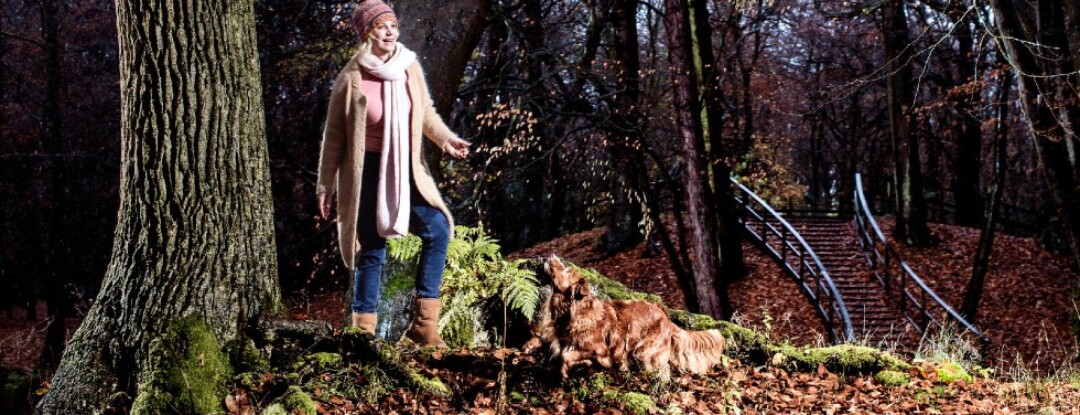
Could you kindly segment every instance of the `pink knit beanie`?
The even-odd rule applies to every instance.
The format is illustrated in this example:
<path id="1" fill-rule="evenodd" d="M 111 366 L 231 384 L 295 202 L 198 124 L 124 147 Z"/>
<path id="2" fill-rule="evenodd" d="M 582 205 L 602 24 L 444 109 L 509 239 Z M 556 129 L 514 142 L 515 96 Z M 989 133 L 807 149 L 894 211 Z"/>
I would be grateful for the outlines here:
<path id="1" fill-rule="evenodd" d="M 387 4 L 380 0 L 363 0 L 358 3 L 353 12 L 351 18 L 351 23 L 362 40 L 368 36 L 374 28 L 386 21 L 398 21 L 393 11 Z"/>

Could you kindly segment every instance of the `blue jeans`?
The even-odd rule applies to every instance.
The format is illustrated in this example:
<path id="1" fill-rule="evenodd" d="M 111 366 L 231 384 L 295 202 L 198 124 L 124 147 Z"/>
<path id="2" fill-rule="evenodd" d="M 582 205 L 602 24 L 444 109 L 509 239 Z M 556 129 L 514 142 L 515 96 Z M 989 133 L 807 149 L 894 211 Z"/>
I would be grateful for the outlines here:
<path id="1" fill-rule="evenodd" d="M 369 152 L 365 154 L 357 225 L 358 235 L 361 248 L 354 271 L 354 296 L 351 307 L 354 313 L 376 313 L 380 292 L 381 276 L 386 254 L 386 240 L 378 235 L 376 228 L 376 206 L 379 159 L 379 153 Z M 430 205 L 418 192 L 413 181 L 410 197 L 411 201 L 410 232 L 420 237 L 423 243 L 419 261 L 418 273 L 415 284 L 418 298 L 438 298 L 447 255 L 447 248 L 450 237 L 449 223 L 442 211 Z"/>

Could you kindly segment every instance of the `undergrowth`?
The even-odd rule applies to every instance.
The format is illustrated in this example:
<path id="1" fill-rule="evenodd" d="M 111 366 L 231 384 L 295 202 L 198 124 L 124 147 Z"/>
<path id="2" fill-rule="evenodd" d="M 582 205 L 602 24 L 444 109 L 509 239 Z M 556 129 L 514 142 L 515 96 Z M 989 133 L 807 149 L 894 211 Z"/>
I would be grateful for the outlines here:
<path id="1" fill-rule="evenodd" d="M 449 242 L 447 264 L 442 283 L 442 308 L 438 324 L 443 338 L 450 346 L 461 347 L 489 346 L 495 343 L 486 326 L 487 320 L 485 309 L 491 299 L 498 299 L 509 311 L 529 320 L 535 315 L 540 298 L 540 284 L 535 272 L 524 267 L 526 260 L 505 261 L 497 241 L 485 233 L 482 227 L 456 226 L 455 237 Z M 422 242 L 417 236 L 410 236 L 388 240 L 387 285 L 385 295 L 391 296 L 412 293 Z"/>

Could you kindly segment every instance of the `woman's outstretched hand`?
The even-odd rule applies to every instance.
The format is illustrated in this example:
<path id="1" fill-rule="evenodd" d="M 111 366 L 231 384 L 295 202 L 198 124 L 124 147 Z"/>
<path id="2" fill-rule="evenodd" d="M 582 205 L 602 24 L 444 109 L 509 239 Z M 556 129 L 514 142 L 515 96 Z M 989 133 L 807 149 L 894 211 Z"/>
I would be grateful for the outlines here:
<path id="1" fill-rule="evenodd" d="M 470 143 L 457 137 L 452 137 L 443 144 L 443 151 L 455 158 L 462 159 L 468 156 Z"/>
<path id="2" fill-rule="evenodd" d="M 319 208 L 320 213 L 323 219 L 328 219 L 330 214 L 331 208 L 331 203 L 333 199 L 333 192 L 321 192 L 317 194 L 317 200 Z"/>

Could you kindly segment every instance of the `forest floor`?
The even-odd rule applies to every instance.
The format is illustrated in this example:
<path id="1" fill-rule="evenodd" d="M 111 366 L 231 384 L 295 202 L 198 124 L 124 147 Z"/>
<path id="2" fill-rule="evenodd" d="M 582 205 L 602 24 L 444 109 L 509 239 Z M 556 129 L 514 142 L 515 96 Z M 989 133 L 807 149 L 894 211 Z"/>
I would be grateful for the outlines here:
<path id="1" fill-rule="evenodd" d="M 985 366 L 992 368 L 1002 377 L 1021 378 L 1031 375 L 1047 375 L 1074 370 L 1079 360 L 1075 326 L 1080 312 L 1072 296 L 1070 281 L 1080 281 L 1080 275 L 1069 267 L 1068 258 L 1050 253 L 1038 247 L 1033 239 L 1003 235 L 999 231 L 996 235 L 984 292 L 978 312 L 978 327 L 992 340 L 989 349 L 983 351 Z M 757 248 L 747 243 L 743 245 L 749 275 L 729 288 L 736 323 L 768 334 L 772 341 L 805 346 L 822 346 L 828 339 L 826 329 L 795 282 Z M 548 241 L 515 253 L 511 257 L 534 257 L 556 254 L 584 267 L 591 268 L 634 289 L 659 295 L 671 308 L 685 308 L 682 293 L 666 256 L 643 257 L 644 243 L 612 256 L 604 256 L 593 248 L 605 230 L 595 229 Z M 914 248 L 892 241 L 904 259 L 918 275 L 948 303 L 956 307 L 960 306 L 970 276 L 979 234 L 978 229 L 942 224 L 930 224 L 932 233 L 940 239 L 937 246 Z M 932 352 L 936 345 L 928 338 L 922 352 L 891 350 L 888 344 L 865 344 L 911 357 Z M 890 216 L 877 219 L 884 233 L 889 234 L 894 224 Z M 852 222 L 849 238 L 852 245 L 858 244 Z"/>
<path id="2" fill-rule="evenodd" d="M 872 375 L 831 373 L 823 367 L 807 372 L 789 372 L 777 367 L 734 360 L 710 374 L 677 376 L 667 384 L 643 374 L 625 374 L 585 369 L 562 381 L 550 361 L 512 349 L 471 349 L 432 354 L 406 350 L 401 356 L 425 375 L 440 378 L 452 392 L 448 395 L 436 395 L 394 386 L 366 399 L 331 386 L 308 389 L 320 414 L 373 413 L 600 413 L 887 414 L 1080 414 L 1080 374 L 1073 326 L 1077 314 L 1068 283 L 1079 279 L 1064 258 L 1040 250 L 1031 239 L 997 235 L 990 273 L 979 313 L 979 326 L 993 342 L 993 348 L 984 351 L 982 376 L 957 381 L 941 378 L 943 363 L 935 359 L 933 344 L 913 359 L 908 381 L 891 387 Z M 794 282 L 754 246 L 745 245 L 749 275 L 730 288 L 737 323 L 764 332 L 771 341 L 806 346 L 826 345 L 826 329 Z M 558 238 L 510 255 L 528 258 L 556 254 L 583 267 L 593 268 L 635 290 L 659 295 L 673 309 L 684 306 L 682 295 L 664 255 L 643 258 L 644 245 L 607 257 L 593 249 L 603 230 L 597 229 Z M 966 283 L 978 230 L 946 225 L 931 225 L 941 242 L 932 248 L 900 248 L 906 261 L 949 302 L 959 304 Z M 34 364 L 34 339 L 42 323 L 24 318 L 0 318 L 0 353 L 4 367 L 27 368 Z M 343 299 L 339 292 L 314 295 L 293 308 L 293 317 L 326 320 L 340 330 Z M 268 405 L 277 375 L 268 374 L 263 383 L 235 389 L 229 413 L 246 414 Z M 332 386 L 348 375 L 354 384 L 371 380 L 350 369 L 340 368 L 310 375 Z M 887 231 L 892 223 L 886 218 L 880 221 Z"/>

